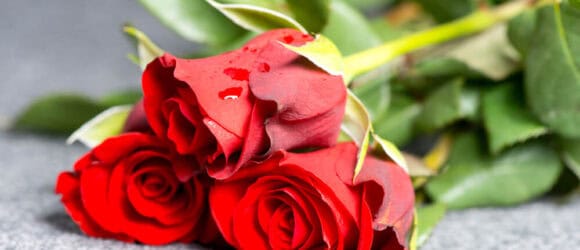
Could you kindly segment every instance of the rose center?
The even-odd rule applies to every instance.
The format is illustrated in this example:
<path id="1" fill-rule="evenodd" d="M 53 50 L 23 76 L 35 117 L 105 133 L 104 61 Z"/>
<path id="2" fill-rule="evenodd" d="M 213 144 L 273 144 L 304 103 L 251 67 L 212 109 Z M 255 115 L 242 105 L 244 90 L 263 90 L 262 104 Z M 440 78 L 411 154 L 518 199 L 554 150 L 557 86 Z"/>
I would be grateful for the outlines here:
<path id="1" fill-rule="evenodd" d="M 168 185 L 166 180 L 161 176 L 157 174 L 144 174 L 141 178 L 141 191 L 144 196 L 150 198 L 154 198 L 162 195 L 168 192 L 171 187 Z"/>

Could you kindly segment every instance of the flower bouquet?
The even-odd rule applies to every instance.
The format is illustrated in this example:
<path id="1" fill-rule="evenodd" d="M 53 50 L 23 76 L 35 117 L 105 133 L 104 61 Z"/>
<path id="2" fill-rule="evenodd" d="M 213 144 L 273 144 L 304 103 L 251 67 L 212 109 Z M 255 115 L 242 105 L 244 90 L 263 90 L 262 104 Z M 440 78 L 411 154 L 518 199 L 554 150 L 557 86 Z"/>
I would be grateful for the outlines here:
<path id="1" fill-rule="evenodd" d="M 91 149 L 75 163 L 73 170 L 60 173 L 55 186 L 67 213 L 86 235 L 145 244 L 194 243 L 215 248 L 264 249 L 416 249 L 424 242 L 446 210 L 482 206 L 503 206 L 521 203 L 549 192 L 568 195 L 579 189 L 580 149 L 578 74 L 580 6 L 577 1 L 449 1 L 449 7 L 430 1 L 349 1 L 329 0 L 295 1 L 140 0 L 144 7 L 180 36 L 198 45 L 191 55 L 172 55 L 131 24 L 123 28 L 138 50 L 128 57 L 142 69 L 141 91 L 114 94 L 99 102 L 74 96 L 52 96 L 32 104 L 15 123 L 16 128 L 55 133 L 71 133 L 68 143 L 81 142 Z"/>

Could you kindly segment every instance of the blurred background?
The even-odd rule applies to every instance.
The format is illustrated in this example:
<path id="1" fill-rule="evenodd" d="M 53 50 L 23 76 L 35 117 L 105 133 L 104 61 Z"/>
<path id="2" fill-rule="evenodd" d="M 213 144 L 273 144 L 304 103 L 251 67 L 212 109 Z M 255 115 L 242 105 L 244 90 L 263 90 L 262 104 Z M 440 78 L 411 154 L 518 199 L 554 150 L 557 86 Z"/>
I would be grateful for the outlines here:
<path id="1" fill-rule="evenodd" d="M 115 1 L 111 0 L 93 1 L 36 1 L 27 0 L 23 1 L 4 1 L 0 10 L 0 29 L 1 33 L 0 52 L 2 56 L 0 63 L 0 117 L 4 120 L 14 116 L 35 98 L 52 92 L 63 91 L 78 92 L 97 97 L 117 90 L 140 89 L 140 68 L 127 59 L 126 54 L 134 52 L 134 46 L 122 31 L 123 24 L 129 22 L 147 32 L 161 46 L 167 50 L 179 54 L 191 50 L 191 44 L 164 27 L 156 20 L 136 1 Z"/>

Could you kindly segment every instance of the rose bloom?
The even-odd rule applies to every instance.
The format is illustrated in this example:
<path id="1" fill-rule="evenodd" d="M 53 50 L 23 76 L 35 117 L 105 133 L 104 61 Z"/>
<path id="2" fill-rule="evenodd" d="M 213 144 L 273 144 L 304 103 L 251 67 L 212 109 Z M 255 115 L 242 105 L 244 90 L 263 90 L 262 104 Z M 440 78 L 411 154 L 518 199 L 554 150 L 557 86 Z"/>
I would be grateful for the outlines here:
<path id="1" fill-rule="evenodd" d="M 219 237 L 219 233 L 207 209 L 207 198 L 210 181 L 208 177 L 202 174 L 190 158 L 177 155 L 161 140 L 150 135 L 138 133 L 129 133 L 108 139 L 77 161 L 72 172 L 62 172 L 58 178 L 56 192 L 62 195 L 62 200 L 67 212 L 86 235 L 150 244 L 164 244 L 174 242 L 190 242 L 195 240 L 204 243 L 210 243 Z"/>
<path id="2" fill-rule="evenodd" d="M 354 168 L 356 161 L 357 147 L 351 143 L 344 143 L 325 149 L 301 154 L 282 152 L 275 153 L 267 161 L 244 167 L 228 180 L 216 181 L 210 192 L 210 205 L 212 214 L 226 241 L 236 248 L 245 249 L 404 249 L 406 245 L 406 236 L 412 223 L 414 199 L 413 189 L 409 176 L 398 166 L 391 162 L 378 159 L 371 156 L 367 157 L 361 171 L 353 181 Z"/>
<path id="3" fill-rule="evenodd" d="M 346 91 L 342 77 L 328 74 L 304 58 L 284 47 L 282 43 L 298 46 L 312 40 L 311 36 L 292 29 L 281 29 L 263 33 L 246 44 L 240 49 L 208 58 L 196 59 L 180 59 L 166 53 L 148 65 L 143 75 L 144 109 L 149 123 L 156 134 L 171 141 L 179 153 L 194 155 L 200 165 L 208 168 L 209 175 L 218 179 L 224 179 L 230 176 L 249 160 L 278 150 L 330 146 L 335 144 L 338 136 L 346 102 Z"/>

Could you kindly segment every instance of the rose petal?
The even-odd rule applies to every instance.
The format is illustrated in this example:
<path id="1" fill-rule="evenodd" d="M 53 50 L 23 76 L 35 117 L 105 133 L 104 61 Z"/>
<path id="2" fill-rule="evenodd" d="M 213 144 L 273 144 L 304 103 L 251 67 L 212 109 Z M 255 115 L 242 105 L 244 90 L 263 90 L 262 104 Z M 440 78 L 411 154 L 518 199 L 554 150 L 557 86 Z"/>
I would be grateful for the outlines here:
<path id="1" fill-rule="evenodd" d="M 264 129 L 264 125 L 263 121 L 272 108 L 271 104 L 257 101 L 254 104 L 248 129 L 248 133 L 244 141 L 239 157 L 236 162 L 229 162 L 223 166 L 213 165 L 208 168 L 208 174 L 212 177 L 221 180 L 229 178 L 251 159 L 261 155 L 261 153 L 265 151 L 267 145 L 263 142 L 267 139 Z"/>
<path id="2" fill-rule="evenodd" d="M 108 232 L 99 225 L 86 213 L 81 200 L 78 177 L 69 172 L 62 172 L 57 179 L 56 192 L 62 195 L 61 201 L 63 202 L 67 213 L 85 234 L 95 237 L 112 238 L 123 241 L 129 242 L 134 241 L 129 237 L 122 234 L 116 234 Z"/>
<path id="3" fill-rule="evenodd" d="M 109 168 L 102 166 L 91 166 L 90 168 L 86 168 L 80 178 L 80 191 L 83 202 L 83 206 L 86 210 L 87 214 L 92 218 L 107 231 L 114 233 L 118 233 L 122 232 L 120 224 L 116 223 L 117 218 L 112 215 L 109 215 L 109 211 L 107 199 L 107 193 L 103 191 L 108 189 L 108 185 L 110 178 L 110 173 Z"/>
<path id="4" fill-rule="evenodd" d="M 181 223 L 183 219 L 189 217 L 183 215 L 183 211 L 186 207 L 189 200 L 181 196 L 175 197 L 175 193 L 179 187 L 178 186 L 179 184 L 177 179 L 167 168 L 169 167 L 151 166 L 146 166 L 141 168 L 135 173 L 133 175 L 127 186 L 127 196 L 133 207 L 138 214 L 146 217 L 153 218 L 165 225 L 172 225 Z M 161 202 L 155 197 L 145 197 L 143 194 L 144 188 L 138 179 L 147 178 L 145 175 L 154 175 L 159 177 L 165 186 L 171 190 L 162 195 L 167 197 L 160 197 L 166 202 Z M 199 215 L 199 211 L 196 211 Z"/>
<path id="5" fill-rule="evenodd" d="M 311 230 L 316 230 L 321 233 L 318 239 L 310 237 L 303 242 L 308 246 L 324 244 L 328 247 L 351 248 L 356 247 L 358 234 L 355 220 L 334 193 L 334 191 L 311 173 L 306 171 L 299 166 L 285 162 L 282 166 L 277 166 L 281 157 L 275 157 L 254 166 L 249 166 L 241 170 L 225 182 L 217 182 L 215 186 L 210 193 L 210 201 L 212 212 L 225 238 L 234 246 L 241 248 L 260 245 L 266 246 L 267 232 L 271 224 L 266 227 L 264 219 L 259 219 L 264 212 L 260 212 L 260 200 L 271 195 L 276 199 L 281 199 L 291 193 L 297 202 L 300 198 L 297 193 L 276 191 L 282 186 L 296 187 L 305 197 L 299 204 L 286 200 L 288 204 L 294 204 L 315 215 L 310 221 L 317 221 L 322 224 L 316 226 Z M 334 168 L 333 162 L 329 162 L 317 166 L 321 168 L 320 172 L 333 173 L 326 168 Z M 334 179 L 344 187 L 348 187 L 335 175 Z M 319 162 L 308 162 L 313 166 Z M 256 182 L 255 177 L 260 177 Z M 248 187 L 244 194 L 245 187 Z M 289 156 L 293 154 L 285 154 Z M 358 213 L 354 214 L 358 217 Z"/>
<path id="6" fill-rule="evenodd" d="M 121 237 L 149 244 L 163 244 L 193 238 L 189 234 L 196 230 L 197 221 L 206 205 L 205 186 L 196 182 L 187 184 L 182 183 L 177 179 L 170 161 L 165 159 L 180 156 L 173 155 L 165 143 L 150 135 L 135 133 L 128 133 L 108 140 L 95 148 L 78 162 L 76 167 L 79 171 L 79 202 L 73 205 L 65 205 L 79 211 L 72 212 L 70 216 L 82 218 L 89 217 L 106 232 L 115 237 Z M 170 179 L 171 183 L 182 187 L 178 193 L 180 197 L 168 200 L 161 197 L 157 199 L 145 199 L 143 190 L 134 185 L 136 181 L 129 178 L 133 172 L 139 175 L 149 170 L 166 176 L 161 179 Z M 63 192 L 71 192 L 73 188 L 60 185 L 56 188 Z M 159 182 L 160 175 L 156 175 L 148 184 L 153 185 Z M 152 195 L 156 192 L 154 187 L 148 194 Z M 189 178 L 193 175 L 188 173 Z"/>
<path id="7" fill-rule="evenodd" d="M 234 79 L 229 74 L 225 73 L 229 69 L 233 68 L 240 69 L 249 69 L 254 58 L 245 53 L 235 52 L 231 52 L 217 56 L 200 59 L 177 59 L 173 75 L 177 79 L 188 84 L 197 97 L 197 102 L 203 113 L 227 130 L 240 137 L 244 137 L 246 133 L 245 129 L 247 125 L 252 106 L 252 102 L 250 98 L 247 81 Z M 235 89 L 239 90 L 235 96 L 227 97 L 222 94 L 231 89 Z"/>
<path id="8" fill-rule="evenodd" d="M 291 209 L 286 206 L 281 206 L 275 210 L 272 216 L 271 221 L 272 225 L 267 233 L 269 242 L 268 243 L 270 248 L 277 249 L 289 249 L 291 245 L 292 239 L 292 235 L 289 235 L 289 231 L 291 231 L 294 226 L 292 222 L 291 215 Z"/>
<path id="9" fill-rule="evenodd" d="M 414 195 L 414 190 L 409 176 L 403 169 L 391 162 L 380 160 L 371 156 L 367 156 L 362 169 L 353 183 L 353 177 L 354 173 L 353 169 L 338 169 L 337 173 L 345 183 L 350 183 L 353 185 L 363 185 L 365 192 L 365 199 L 369 206 L 373 215 L 373 227 L 375 231 L 384 231 L 391 227 L 395 232 L 400 245 L 406 247 L 406 236 L 411 226 L 413 217 Z"/>
<path id="10" fill-rule="evenodd" d="M 215 220 L 216 224 L 226 241 L 233 245 L 237 245 L 238 243 L 233 233 L 233 212 L 237 207 L 238 203 L 243 196 L 245 191 L 245 183 L 241 182 L 235 183 L 231 182 L 223 185 L 214 185 L 210 191 L 209 200 L 212 216 Z"/>
<path id="11" fill-rule="evenodd" d="M 276 42 L 270 42 L 260 55 L 256 63 L 257 67 L 265 64 L 269 65 L 270 70 L 261 72 L 257 70 L 250 75 L 250 89 L 257 99 L 275 102 L 277 106 L 276 113 L 266 122 L 266 130 L 270 140 L 270 151 L 303 147 L 322 146 L 329 146 L 335 144 L 339 134 L 346 101 L 346 90 L 341 77 L 330 75 L 316 67 L 308 61 Z"/>
<path id="12" fill-rule="evenodd" d="M 152 136 L 143 136 L 143 134 L 133 132 L 131 133 L 126 133 L 120 136 L 110 138 L 102 142 L 99 146 L 94 148 L 92 152 L 92 161 L 97 161 L 102 164 L 113 164 L 119 159 L 129 154 L 136 149 L 144 145 L 148 145 L 155 148 L 163 148 L 164 144 L 162 143 L 156 138 Z"/>
<path id="13" fill-rule="evenodd" d="M 358 218 L 360 206 L 360 190 L 353 188 L 345 184 L 343 180 L 337 175 L 337 171 L 353 171 L 356 161 L 357 147 L 351 143 L 343 143 L 330 148 L 322 149 L 313 152 L 297 154 L 288 152 L 288 156 L 282 160 L 281 165 L 290 165 L 297 166 L 302 169 L 311 173 L 332 190 L 328 193 L 333 193 L 340 200 L 340 204 L 343 204 L 358 225 Z"/>
<path id="14" fill-rule="evenodd" d="M 184 117 L 182 112 L 178 110 L 173 109 L 167 113 L 168 125 L 166 135 L 174 144 L 177 151 L 182 154 L 194 153 L 195 149 L 194 138 L 196 134 L 196 127 Z"/>
<path id="15" fill-rule="evenodd" d="M 148 64 L 142 76 L 142 85 L 144 97 L 143 99 L 146 116 L 153 131 L 158 135 L 164 135 L 168 126 L 167 121 L 163 116 L 163 112 L 161 112 L 163 102 L 174 94 L 175 90 L 167 86 L 176 86 L 183 83 L 173 77 L 173 72 L 176 62 L 176 58 L 169 54 L 164 54 L 164 55 L 154 60 Z"/>
<path id="16" fill-rule="evenodd" d="M 215 137 L 217 139 L 220 150 L 224 155 L 227 164 L 229 157 L 235 153 L 235 152 L 241 148 L 242 144 L 242 139 L 236 135 L 225 129 L 220 125 L 214 121 L 208 118 L 204 118 L 203 122 L 209 130 Z"/>
<path id="17" fill-rule="evenodd" d="M 145 133 L 150 132 L 151 129 L 147 120 L 145 113 L 143 99 L 142 99 L 135 103 L 128 116 L 123 127 L 122 132 L 141 132 Z"/>

